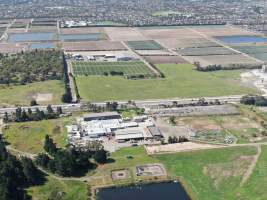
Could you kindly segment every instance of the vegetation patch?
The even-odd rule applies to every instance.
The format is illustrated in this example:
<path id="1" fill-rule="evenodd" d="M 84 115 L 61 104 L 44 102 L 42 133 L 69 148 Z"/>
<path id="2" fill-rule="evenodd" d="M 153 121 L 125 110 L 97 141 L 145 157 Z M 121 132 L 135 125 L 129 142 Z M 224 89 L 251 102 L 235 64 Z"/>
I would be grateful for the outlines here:
<path id="1" fill-rule="evenodd" d="M 128 41 L 127 43 L 130 48 L 136 50 L 162 50 L 163 48 L 162 46 L 155 41 L 153 40 L 147 40 L 143 41 Z"/>
<path id="2" fill-rule="evenodd" d="M 0 84 L 23 84 L 35 82 L 39 81 L 52 80 L 58 80 L 62 78 L 63 72 L 63 59 L 61 51 L 47 51 L 44 50 L 40 51 L 33 51 L 20 53 L 13 55 L 0 55 Z"/>

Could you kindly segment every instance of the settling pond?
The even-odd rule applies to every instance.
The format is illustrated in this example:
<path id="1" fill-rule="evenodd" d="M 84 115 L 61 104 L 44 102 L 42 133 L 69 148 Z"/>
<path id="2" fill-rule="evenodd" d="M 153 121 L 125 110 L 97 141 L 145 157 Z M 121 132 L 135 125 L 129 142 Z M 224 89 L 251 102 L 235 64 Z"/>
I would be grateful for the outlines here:
<path id="1" fill-rule="evenodd" d="M 30 48 L 33 49 L 51 49 L 56 47 L 57 46 L 53 43 L 34 43 L 30 45 Z"/>
<path id="2" fill-rule="evenodd" d="M 36 33 L 23 33 L 11 34 L 9 37 L 8 41 L 11 42 L 16 43 L 16 42 L 39 41 L 46 41 L 53 40 L 55 35 L 54 33 L 50 32 L 40 32 Z"/>
<path id="3" fill-rule="evenodd" d="M 260 43 L 267 42 L 267 38 L 266 38 L 259 36 L 219 36 L 215 37 L 215 38 L 223 42 L 232 44 L 243 43 Z"/>
<path id="4" fill-rule="evenodd" d="M 185 200 L 190 200 L 190 198 L 183 187 L 179 182 L 169 182 L 167 183 L 158 183 L 150 184 L 139 186 L 131 186 L 116 188 L 108 188 L 100 189 L 98 193 L 97 194 L 97 200 L 151 200 Z"/>

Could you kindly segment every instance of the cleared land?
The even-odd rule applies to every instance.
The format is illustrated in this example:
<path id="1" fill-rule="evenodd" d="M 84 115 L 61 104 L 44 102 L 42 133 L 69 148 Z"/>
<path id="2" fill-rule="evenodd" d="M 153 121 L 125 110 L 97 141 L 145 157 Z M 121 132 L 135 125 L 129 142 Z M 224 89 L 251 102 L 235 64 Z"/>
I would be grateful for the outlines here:
<path id="1" fill-rule="evenodd" d="M 190 56 L 185 56 L 184 58 L 191 61 L 192 63 L 195 62 L 199 62 L 204 66 L 216 64 L 226 65 L 233 64 L 260 64 L 256 62 L 256 61 L 241 54 L 233 54 L 229 55 L 216 55 Z"/>
<path id="2" fill-rule="evenodd" d="M 90 62 L 72 62 L 73 69 L 75 75 L 104 75 L 104 73 L 108 73 L 109 74 L 112 72 L 122 72 L 124 76 L 125 75 L 153 75 L 153 72 L 147 67 L 145 63 L 139 61 L 125 62 L 124 61 L 118 62 L 94 62 L 88 61 Z"/>
<path id="3" fill-rule="evenodd" d="M 200 56 L 217 55 L 228 55 L 235 54 L 237 53 L 233 51 L 224 47 L 199 47 L 197 48 L 186 48 L 179 50 L 177 50 L 178 53 L 183 56 Z"/>
<path id="4" fill-rule="evenodd" d="M 146 39 L 137 29 L 128 27 L 105 27 L 104 30 L 110 39 L 114 41 L 131 41 L 142 40 L 146 40 Z"/>
<path id="5" fill-rule="evenodd" d="M 37 102 L 44 105 L 51 104 L 56 104 L 61 103 L 61 98 L 64 92 L 64 83 L 61 81 L 55 80 L 51 80 L 53 81 L 48 81 L 32 83 L 26 85 L 10 86 L 1 86 L 0 89 L 0 105 L 29 105 L 31 100 L 39 94 L 52 94 L 52 100 L 50 99 L 46 100 L 48 101 Z"/>
<path id="6" fill-rule="evenodd" d="M 82 42 L 63 42 L 62 45 L 63 49 L 67 51 L 109 51 L 122 50 L 126 50 L 126 48 L 121 42 L 107 41 L 84 41 Z"/>
<path id="7" fill-rule="evenodd" d="M 176 64 L 187 63 L 187 61 L 185 61 L 182 57 L 178 56 L 144 56 L 144 59 L 151 63 L 156 64 Z"/>
<path id="8" fill-rule="evenodd" d="M 67 131 L 65 127 L 71 120 L 71 118 L 67 118 L 65 119 L 51 120 L 47 120 L 34 122 L 12 123 L 7 126 L 4 130 L 4 136 L 7 142 L 14 148 L 18 150 L 35 154 L 39 153 L 44 151 L 43 148 L 44 139 L 46 134 L 50 135 L 59 147 L 65 147 L 67 144 Z"/>
<path id="9" fill-rule="evenodd" d="M 82 99 L 89 101 L 121 100 L 148 99 L 159 98 L 190 97 L 213 96 L 219 96 L 239 94 L 256 93 L 254 89 L 242 87 L 240 84 L 240 74 L 243 70 L 209 72 L 205 73 L 196 71 L 192 65 L 188 64 L 182 64 L 178 65 L 172 64 L 167 64 L 163 65 L 157 65 L 158 69 L 165 74 L 165 78 L 160 79 L 138 80 L 127 80 L 121 77 L 97 77 L 91 76 L 86 77 L 84 76 L 76 78 L 78 89 Z"/>
<path id="10" fill-rule="evenodd" d="M 104 32 L 103 28 L 99 27 L 84 27 L 82 28 L 61 28 L 60 31 L 61 34 L 82 34 L 91 33 Z"/>
<path id="11" fill-rule="evenodd" d="M 133 49 L 136 50 L 160 50 L 164 48 L 159 44 L 156 42 L 152 40 L 146 40 L 144 41 L 131 41 L 127 42 L 128 46 Z"/>
<path id="12" fill-rule="evenodd" d="M 31 187 L 27 190 L 29 195 L 33 196 L 34 200 L 54 199 L 67 200 L 74 200 L 72 199 L 79 200 L 83 200 L 88 199 L 88 193 L 87 186 L 86 184 L 79 181 L 74 181 L 58 180 L 54 178 L 50 177 L 46 177 L 47 181 L 43 185 Z M 61 196 L 62 194 L 62 197 L 58 197 Z"/>

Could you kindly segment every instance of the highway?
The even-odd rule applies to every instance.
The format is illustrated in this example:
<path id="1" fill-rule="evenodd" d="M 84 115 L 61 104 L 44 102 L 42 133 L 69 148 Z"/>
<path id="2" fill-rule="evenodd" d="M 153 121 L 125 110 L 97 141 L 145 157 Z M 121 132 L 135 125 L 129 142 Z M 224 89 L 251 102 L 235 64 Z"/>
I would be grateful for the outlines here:
<path id="1" fill-rule="evenodd" d="M 155 107 L 163 105 L 172 105 L 175 100 L 178 104 L 184 104 L 193 103 L 199 101 L 200 98 L 174 98 L 172 99 L 166 99 L 146 100 L 137 100 L 133 101 L 137 107 L 145 108 L 146 107 Z M 213 101 L 218 100 L 222 102 L 230 102 L 235 103 L 239 102 L 241 98 L 244 95 L 232 95 L 234 96 L 230 96 L 210 97 L 202 97 L 207 101 Z M 77 104 L 71 103 L 73 104 L 64 104 L 52 105 L 52 108 L 55 109 L 58 107 L 62 108 L 63 112 L 71 112 L 78 111 L 82 108 L 82 103 L 75 103 Z M 0 115 L 2 115 L 6 113 L 13 113 L 18 108 L 16 107 L 10 107 L 6 108 L 0 108 Z M 44 110 L 44 112 L 47 108 L 47 106 L 22 106 L 21 108 L 25 110 L 32 109 L 32 112 L 33 111 L 38 108 L 40 110 Z M 107 102 L 92 102 L 90 103 L 95 104 L 98 106 L 105 106 Z M 125 101 L 127 100 L 123 101 L 117 101 L 119 105 L 127 105 L 129 100 Z"/>

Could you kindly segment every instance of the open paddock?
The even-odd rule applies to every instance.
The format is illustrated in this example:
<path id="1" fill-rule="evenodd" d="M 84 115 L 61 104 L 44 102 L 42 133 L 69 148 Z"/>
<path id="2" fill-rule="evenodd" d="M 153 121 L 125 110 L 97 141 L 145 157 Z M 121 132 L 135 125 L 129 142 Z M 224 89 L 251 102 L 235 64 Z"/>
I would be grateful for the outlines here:
<path id="1" fill-rule="evenodd" d="M 131 41 L 146 40 L 146 38 L 143 34 L 138 31 L 138 29 L 129 27 L 105 27 L 104 30 L 110 39 L 114 41 Z"/>
<path id="2" fill-rule="evenodd" d="M 228 26 L 222 26 L 210 27 L 200 26 L 190 28 L 200 33 L 211 37 L 216 36 L 224 36 L 241 35 L 248 35 L 255 34 L 251 32 L 237 27 L 226 25 Z"/>
<path id="3" fill-rule="evenodd" d="M 267 53 L 267 45 L 234 45 L 236 46 L 231 46 L 232 48 L 247 54 L 252 54 L 263 53 Z"/>
<path id="4" fill-rule="evenodd" d="M 125 75 L 154 75 L 154 73 L 150 70 L 146 64 L 140 61 L 135 61 L 127 62 L 123 61 L 117 62 L 94 62 L 88 61 L 90 62 L 79 62 L 75 61 L 77 62 L 72 62 L 73 69 L 74 71 L 74 75 L 98 75 L 103 76 L 105 72 L 106 73 L 110 74 L 112 72 L 122 72 L 124 76 Z"/>
<path id="5" fill-rule="evenodd" d="M 87 33 L 85 34 L 62 34 L 59 36 L 62 41 L 70 42 L 79 41 L 95 41 L 104 40 L 106 39 L 106 35 L 103 33 Z"/>
<path id="6" fill-rule="evenodd" d="M 156 64 L 167 64 L 171 63 L 176 64 L 185 63 L 189 63 L 181 57 L 179 56 L 144 56 L 144 59 L 148 61 L 149 63 Z"/>
<path id="7" fill-rule="evenodd" d="M 8 34 L 17 33 L 25 33 L 26 31 L 26 29 L 24 28 L 9 28 L 7 31 Z"/>
<path id="8" fill-rule="evenodd" d="M 200 64 L 204 66 L 218 64 L 216 65 L 220 65 L 239 64 L 261 64 L 251 58 L 245 56 L 241 54 L 234 54 L 232 55 L 218 55 L 200 56 L 184 56 L 184 58 L 188 60 L 192 63 L 196 62 L 200 62 Z"/>
<path id="9" fill-rule="evenodd" d="M 64 42 L 63 41 L 62 46 L 65 51 L 113 51 L 122 50 L 126 50 L 126 48 L 121 42 L 113 41 L 84 41 L 82 42 Z"/>
<path id="10" fill-rule="evenodd" d="M 205 47 L 203 48 L 186 48 L 177 50 L 178 53 L 183 56 L 199 56 L 216 55 L 226 55 L 237 54 L 236 52 L 224 47 Z"/>
<path id="11" fill-rule="evenodd" d="M 220 45 L 214 42 L 212 42 L 204 38 L 200 38 L 182 39 L 173 38 L 169 39 L 158 39 L 157 41 L 167 47 L 173 49 L 183 48 L 196 47 L 219 47 Z"/>
<path id="12" fill-rule="evenodd" d="M 127 43 L 130 48 L 136 50 L 159 50 L 163 49 L 163 47 L 155 41 L 153 40 L 147 40 L 143 41 L 142 40 L 138 41 L 128 41 Z"/>
<path id="13" fill-rule="evenodd" d="M 145 37 L 155 39 L 166 39 L 173 38 L 184 39 L 199 38 L 199 34 L 198 34 L 187 28 L 183 28 L 179 29 L 158 29 L 146 30 L 142 30 L 140 31 Z"/>
<path id="14" fill-rule="evenodd" d="M 167 50 L 135 50 L 136 53 L 142 56 L 150 56 L 163 55 L 167 56 L 169 55 L 173 55 L 173 53 L 172 53 Z"/>
<path id="15" fill-rule="evenodd" d="M 84 27 L 82 28 L 61 28 L 60 31 L 61 34 L 80 34 L 93 33 L 104 32 L 103 28 L 101 27 Z"/>

